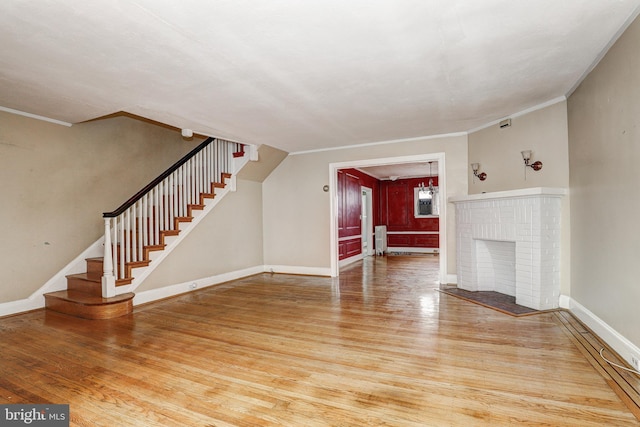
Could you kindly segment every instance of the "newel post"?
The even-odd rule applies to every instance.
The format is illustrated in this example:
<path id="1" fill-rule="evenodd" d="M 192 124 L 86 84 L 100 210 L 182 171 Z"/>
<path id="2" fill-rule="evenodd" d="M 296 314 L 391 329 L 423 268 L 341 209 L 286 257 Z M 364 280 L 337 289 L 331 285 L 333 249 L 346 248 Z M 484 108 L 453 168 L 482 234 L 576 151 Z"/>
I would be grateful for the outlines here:
<path id="1" fill-rule="evenodd" d="M 115 285 L 115 278 L 113 268 L 113 258 L 111 236 L 110 218 L 104 218 L 105 222 L 104 249 L 103 267 L 102 286 L 102 297 L 105 298 L 116 296 Z"/>

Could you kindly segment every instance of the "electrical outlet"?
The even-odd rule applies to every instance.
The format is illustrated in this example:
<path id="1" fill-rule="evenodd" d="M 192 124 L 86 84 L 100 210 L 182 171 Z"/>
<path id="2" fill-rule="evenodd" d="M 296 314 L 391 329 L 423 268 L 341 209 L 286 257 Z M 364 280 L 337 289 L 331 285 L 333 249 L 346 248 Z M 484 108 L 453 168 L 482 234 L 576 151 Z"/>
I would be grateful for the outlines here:
<path id="1" fill-rule="evenodd" d="M 633 367 L 635 370 L 640 371 L 640 359 L 639 357 L 635 355 L 631 355 L 631 363 Z"/>

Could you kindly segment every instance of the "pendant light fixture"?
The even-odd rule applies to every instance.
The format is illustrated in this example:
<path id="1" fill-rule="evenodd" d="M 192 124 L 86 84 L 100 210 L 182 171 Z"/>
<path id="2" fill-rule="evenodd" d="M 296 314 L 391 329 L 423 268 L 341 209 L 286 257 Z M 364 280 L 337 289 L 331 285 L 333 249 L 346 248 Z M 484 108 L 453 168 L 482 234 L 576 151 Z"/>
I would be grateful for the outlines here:
<path id="1" fill-rule="evenodd" d="M 428 181 L 429 189 L 429 193 L 432 197 L 435 193 L 435 188 L 433 184 L 432 173 L 432 169 L 431 169 L 433 161 L 429 161 L 429 172 L 430 170 L 429 177 L 429 183 Z"/>

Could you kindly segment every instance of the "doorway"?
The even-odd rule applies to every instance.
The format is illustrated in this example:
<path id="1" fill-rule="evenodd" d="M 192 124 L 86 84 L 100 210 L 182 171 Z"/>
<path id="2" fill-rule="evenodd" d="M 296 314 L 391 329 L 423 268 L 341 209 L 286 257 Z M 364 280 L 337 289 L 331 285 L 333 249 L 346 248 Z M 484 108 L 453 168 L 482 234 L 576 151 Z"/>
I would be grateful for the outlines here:
<path id="1" fill-rule="evenodd" d="M 331 277 L 339 277 L 338 225 L 337 214 L 339 205 L 337 188 L 338 183 L 337 174 L 339 169 L 357 168 L 371 166 L 398 165 L 434 161 L 438 163 L 439 191 L 443 201 L 440 208 L 439 223 L 439 281 L 447 284 L 447 223 L 446 219 L 447 213 L 447 205 L 446 201 L 447 193 L 446 188 L 445 153 L 430 153 L 424 154 L 398 157 L 342 162 L 329 164 L 330 194 L 330 237 Z"/>
<path id="2" fill-rule="evenodd" d="M 373 226 L 373 188 L 361 187 L 362 195 L 361 231 L 362 239 L 362 252 L 363 256 L 372 256 L 374 253 Z"/>

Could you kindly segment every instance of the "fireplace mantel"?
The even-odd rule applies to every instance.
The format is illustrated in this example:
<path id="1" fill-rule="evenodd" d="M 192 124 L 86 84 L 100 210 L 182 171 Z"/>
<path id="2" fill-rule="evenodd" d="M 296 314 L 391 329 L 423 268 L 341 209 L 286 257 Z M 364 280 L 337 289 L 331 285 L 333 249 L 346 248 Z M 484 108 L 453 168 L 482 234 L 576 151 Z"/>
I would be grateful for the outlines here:
<path id="1" fill-rule="evenodd" d="M 456 207 L 457 265 L 458 287 L 470 291 L 481 291 L 492 290 L 515 296 L 518 304 L 540 310 L 558 308 L 560 285 L 561 198 L 568 192 L 563 188 L 536 187 L 532 188 L 479 194 L 449 198 Z"/>
<path id="2" fill-rule="evenodd" d="M 567 189 L 563 188 L 543 187 L 537 187 L 531 188 L 494 192 L 474 194 L 465 196 L 453 197 L 449 198 L 449 202 L 455 203 L 478 200 L 488 200 L 510 198 L 516 198 L 536 196 L 552 196 L 561 197 L 567 194 Z"/>

